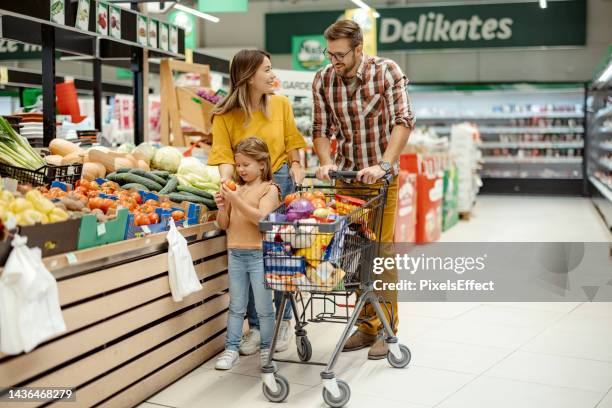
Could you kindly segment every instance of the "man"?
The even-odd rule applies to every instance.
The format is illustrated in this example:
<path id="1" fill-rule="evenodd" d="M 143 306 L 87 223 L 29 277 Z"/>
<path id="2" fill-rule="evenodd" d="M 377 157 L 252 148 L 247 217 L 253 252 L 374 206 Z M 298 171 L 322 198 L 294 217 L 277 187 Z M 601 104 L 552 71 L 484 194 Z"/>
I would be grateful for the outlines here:
<path id="1" fill-rule="evenodd" d="M 397 176 L 398 170 L 397 161 L 414 125 L 414 118 L 406 91 L 406 78 L 396 63 L 390 60 L 368 56 L 363 54 L 363 35 L 359 26 L 351 20 L 342 20 L 331 25 L 324 33 L 327 43 L 326 54 L 331 63 L 316 74 L 313 84 L 314 111 L 313 132 L 314 147 L 320 162 L 317 174 L 318 179 L 329 180 L 329 170 L 358 171 L 357 180 L 364 185 L 376 183 L 388 173 L 392 176 L 384 211 L 381 241 L 391 243 L 393 239 L 398 187 Z M 359 327 L 347 341 L 343 351 L 352 351 L 372 346 L 367 356 L 371 359 L 386 358 L 388 349 L 382 338 L 378 336 L 382 329 L 382 324 L 376 315 L 372 306 L 368 304 L 363 310 Z M 377 293 L 385 301 L 381 304 L 396 333 L 398 328 L 397 295 L 393 290 Z M 397 271 L 387 269 L 380 278 L 385 282 L 397 281 Z M 330 152 L 330 139 L 334 134 L 338 142 L 337 154 L 333 162 Z M 387 245 L 381 256 L 394 256 Z"/>

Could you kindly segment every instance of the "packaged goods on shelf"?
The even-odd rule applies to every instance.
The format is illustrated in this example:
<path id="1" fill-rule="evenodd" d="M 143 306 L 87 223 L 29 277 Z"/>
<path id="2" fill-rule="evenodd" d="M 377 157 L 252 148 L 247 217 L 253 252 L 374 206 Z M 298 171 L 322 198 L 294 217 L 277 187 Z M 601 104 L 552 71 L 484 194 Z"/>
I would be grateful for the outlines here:
<path id="1" fill-rule="evenodd" d="M 454 160 L 457 166 L 457 176 L 459 180 L 458 187 L 458 200 L 457 207 L 459 212 L 470 212 L 475 201 L 480 185 L 480 179 L 478 173 L 478 164 L 481 157 L 481 153 L 479 147 L 479 140 L 480 138 L 478 130 L 474 125 L 466 123 L 452 126 L 450 141 L 450 153 Z"/>

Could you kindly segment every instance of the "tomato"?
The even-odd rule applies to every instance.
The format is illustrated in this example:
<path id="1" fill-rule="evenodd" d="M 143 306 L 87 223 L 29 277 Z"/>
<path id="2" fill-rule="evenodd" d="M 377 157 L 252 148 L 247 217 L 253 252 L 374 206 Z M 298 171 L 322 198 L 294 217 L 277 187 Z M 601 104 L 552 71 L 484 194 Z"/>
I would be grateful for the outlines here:
<path id="1" fill-rule="evenodd" d="M 154 208 L 149 205 L 145 205 L 147 204 L 140 206 L 140 212 L 145 213 L 150 213 L 154 211 Z"/>
<path id="2" fill-rule="evenodd" d="M 150 220 L 148 215 L 146 214 L 137 214 L 134 218 L 134 225 L 139 226 L 145 225 L 149 225 L 150 224 Z"/>
<path id="3" fill-rule="evenodd" d="M 145 204 L 146 205 L 153 207 L 158 207 L 159 205 L 158 201 L 153 199 L 150 199 L 146 201 Z"/>
<path id="4" fill-rule="evenodd" d="M 134 193 L 129 193 L 131 198 L 138 204 L 142 204 L 142 198 L 140 194 L 136 192 L 132 192 Z"/>
<path id="5" fill-rule="evenodd" d="M 89 184 L 89 189 L 92 190 L 98 190 L 100 189 L 100 185 L 95 181 L 90 181 Z"/>
<path id="6" fill-rule="evenodd" d="M 172 207 L 172 203 L 168 202 L 164 202 L 160 204 L 160 207 L 164 209 L 171 209 Z"/>
<path id="7" fill-rule="evenodd" d="M 315 198 L 315 196 L 312 192 L 308 191 L 302 194 L 302 198 L 306 199 L 307 200 L 312 202 Z"/>
<path id="8" fill-rule="evenodd" d="M 315 197 L 315 199 L 320 199 L 324 201 L 326 201 L 326 197 L 324 193 L 323 192 L 319 190 L 320 191 L 314 191 L 313 194 Z"/>
<path id="9" fill-rule="evenodd" d="M 325 201 L 319 198 L 316 198 L 311 201 L 315 209 L 322 208 L 326 208 L 326 204 Z"/>
<path id="10" fill-rule="evenodd" d="M 292 193 L 290 194 L 289 194 L 285 197 L 284 202 L 284 203 L 287 208 L 290 204 L 292 202 L 301 197 L 300 196 L 298 193 Z"/>
<path id="11" fill-rule="evenodd" d="M 80 182 L 78 188 L 81 188 L 85 190 L 85 191 L 89 190 L 89 186 L 90 182 L 88 180 L 84 179 L 80 179 Z"/>
<path id="12" fill-rule="evenodd" d="M 95 190 L 90 190 L 86 193 L 89 198 L 93 198 L 98 197 L 99 191 Z"/>
<path id="13" fill-rule="evenodd" d="M 115 182 L 110 181 L 106 181 L 100 186 L 103 188 L 109 188 L 114 190 L 118 190 L 120 188 L 118 184 Z"/>
<path id="14" fill-rule="evenodd" d="M 90 198 L 88 202 L 88 208 L 92 210 L 95 209 L 99 209 L 102 207 L 104 199 L 97 197 L 93 198 Z"/>
<path id="15" fill-rule="evenodd" d="M 183 220 L 185 215 L 184 212 L 180 210 L 177 210 L 172 212 L 172 218 L 176 221 Z"/>
<path id="16" fill-rule="evenodd" d="M 75 193 L 86 194 L 87 194 L 87 188 L 82 186 L 80 186 L 75 189 Z"/>
<path id="17" fill-rule="evenodd" d="M 148 214 L 148 219 L 149 217 L 150 224 L 156 224 L 160 222 L 160 218 L 158 214 L 154 212 Z"/>
<path id="18" fill-rule="evenodd" d="M 236 191 L 237 187 L 235 182 L 232 180 L 226 180 L 224 183 L 228 189 L 233 190 L 231 191 Z"/>

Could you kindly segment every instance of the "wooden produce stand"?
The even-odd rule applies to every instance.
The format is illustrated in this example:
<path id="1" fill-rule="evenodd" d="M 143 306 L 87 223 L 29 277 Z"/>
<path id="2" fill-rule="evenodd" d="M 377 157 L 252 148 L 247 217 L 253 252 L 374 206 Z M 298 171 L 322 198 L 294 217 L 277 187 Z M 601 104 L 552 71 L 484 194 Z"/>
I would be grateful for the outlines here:
<path id="1" fill-rule="evenodd" d="M 0 355 L 0 385 L 8 387 L 75 387 L 76 401 L 52 402 L 51 407 L 112 407 L 123 408 L 137 405 L 212 357 L 224 348 L 224 336 L 229 302 L 227 269 L 226 236 L 211 222 L 179 230 L 186 238 L 203 289 L 178 302 L 173 301 L 169 290 L 166 232 L 75 252 L 76 262 L 64 254 L 44 259 L 45 264 L 57 279 L 60 303 L 67 328 L 66 332 L 40 345 L 29 353 L 15 356 Z M 44 402 L 22 402 L 19 407 L 42 406 Z"/>
<path id="2" fill-rule="evenodd" d="M 200 87 L 211 88 L 210 70 L 208 65 L 193 64 L 171 59 L 163 59 L 160 66 L 161 100 L 161 129 L 160 133 L 161 143 L 167 146 L 189 146 L 188 137 L 183 131 L 181 124 L 182 120 L 188 123 L 196 129 L 201 136 L 209 136 L 211 132 L 212 112 L 214 105 L 210 102 L 198 96 L 194 87 L 176 86 L 174 79 L 174 72 L 193 73 L 200 73 Z"/>

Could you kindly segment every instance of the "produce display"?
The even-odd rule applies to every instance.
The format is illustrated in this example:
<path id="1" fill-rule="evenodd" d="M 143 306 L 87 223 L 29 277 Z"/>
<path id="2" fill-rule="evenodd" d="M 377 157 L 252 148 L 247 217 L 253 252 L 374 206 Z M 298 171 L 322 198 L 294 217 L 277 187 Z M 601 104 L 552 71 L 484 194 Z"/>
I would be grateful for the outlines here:
<path id="1" fill-rule="evenodd" d="M 213 91 L 209 89 L 203 88 L 199 88 L 196 92 L 198 96 L 216 105 L 218 103 L 223 99 L 223 96 L 219 95 L 218 95 Z"/>
<path id="2" fill-rule="evenodd" d="M 35 170 L 41 168 L 45 164 L 40 155 L 33 150 L 27 139 L 17 134 L 5 118 L 0 117 L 0 162 L 11 166 L 20 167 L 31 170 Z"/>

